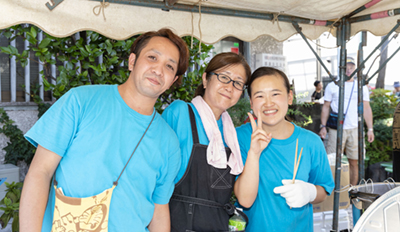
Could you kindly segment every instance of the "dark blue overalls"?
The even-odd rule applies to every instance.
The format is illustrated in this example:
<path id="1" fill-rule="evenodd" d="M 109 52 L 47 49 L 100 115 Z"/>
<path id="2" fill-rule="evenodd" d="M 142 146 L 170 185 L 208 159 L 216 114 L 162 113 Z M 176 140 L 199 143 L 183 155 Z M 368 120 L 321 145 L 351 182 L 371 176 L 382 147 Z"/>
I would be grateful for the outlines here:
<path id="1" fill-rule="evenodd" d="M 206 158 L 208 145 L 200 145 L 195 118 L 192 108 L 188 104 L 193 140 L 193 144 L 191 156 L 185 173 L 180 181 L 176 185 L 173 195 L 169 204 L 171 219 L 171 232 L 225 232 L 229 231 L 228 226 L 230 215 L 234 214 L 234 208 L 229 202 L 232 193 L 236 175 L 229 174 L 231 169 L 229 166 L 225 169 L 218 169 L 208 164 Z M 231 153 L 229 148 L 226 148 L 228 160 Z"/>

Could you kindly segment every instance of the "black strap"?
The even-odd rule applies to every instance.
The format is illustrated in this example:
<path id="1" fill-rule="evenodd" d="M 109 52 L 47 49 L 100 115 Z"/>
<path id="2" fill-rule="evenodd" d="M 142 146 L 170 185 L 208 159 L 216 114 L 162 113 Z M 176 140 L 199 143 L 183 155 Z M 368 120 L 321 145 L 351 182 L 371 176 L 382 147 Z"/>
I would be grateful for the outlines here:
<path id="1" fill-rule="evenodd" d="M 118 182 L 125 169 L 133 156 L 133 155 L 141 142 L 147 132 L 155 117 L 156 113 L 155 111 L 153 115 L 153 116 L 148 126 L 144 132 L 142 136 L 137 144 L 130 157 L 125 165 L 118 178 L 114 183 L 113 181 L 113 185 L 117 186 L 118 184 Z M 56 187 L 58 184 L 58 182 L 56 180 L 56 172 L 55 170 L 54 175 L 53 183 Z"/>
<path id="2" fill-rule="evenodd" d="M 193 142 L 193 144 L 198 144 L 199 142 L 199 137 L 197 131 L 197 127 L 194 113 L 192 108 L 189 103 L 188 106 L 188 107 L 190 119 L 192 132 Z"/>
<path id="3" fill-rule="evenodd" d="M 215 208 L 219 208 L 224 209 L 227 213 L 228 215 L 232 215 L 234 214 L 235 206 L 229 203 L 223 205 L 217 202 L 209 200 L 193 197 L 186 196 L 182 195 L 174 194 L 173 195 L 171 198 L 171 200 L 173 200 L 186 203 L 199 205 L 211 207 Z"/>

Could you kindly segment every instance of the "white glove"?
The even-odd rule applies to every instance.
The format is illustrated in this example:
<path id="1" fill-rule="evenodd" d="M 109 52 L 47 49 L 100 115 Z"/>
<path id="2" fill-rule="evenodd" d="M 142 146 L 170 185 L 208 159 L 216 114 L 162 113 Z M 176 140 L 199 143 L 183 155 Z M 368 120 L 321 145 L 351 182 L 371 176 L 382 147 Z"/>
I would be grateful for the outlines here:
<path id="1" fill-rule="evenodd" d="M 291 207 L 295 208 L 299 208 L 315 200 L 317 194 L 317 190 L 315 186 L 315 185 L 299 180 L 295 180 L 295 184 L 292 184 L 292 180 L 283 179 L 282 182 L 283 186 L 278 187 L 274 188 L 274 193 L 279 194 L 286 199 L 286 203 Z"/>

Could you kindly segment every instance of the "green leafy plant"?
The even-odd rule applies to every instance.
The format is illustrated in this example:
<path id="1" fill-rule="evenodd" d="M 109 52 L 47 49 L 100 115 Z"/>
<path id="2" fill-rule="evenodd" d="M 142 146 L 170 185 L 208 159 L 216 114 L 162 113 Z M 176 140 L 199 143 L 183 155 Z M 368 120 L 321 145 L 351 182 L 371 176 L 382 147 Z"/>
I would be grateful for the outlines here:
<path id="1" fill-rule="evenodd" d="M 369 160 L 369 164 L 373 164 L 375 163 L 389 161 L 391 160 L 392 152 L 392 119 L 382 119 L 374 122 L 374 130 L 375 140 L 371 143 L 368 142 L 366 136 L 365 146 L 366 144 L 366 156 Z"/>
<path id="2" fill-rule="evenodd" d="M 251 106 L 248 98 L 244 97 L 243 97 L 232 107 L 227 110 L 232 119 L 233 123 L 234 123 L 235 127 L 237 127 L 243 124 L 248 117 L 247 113 L 250 112 L 251 112 Z"/>
<path id="3" fill-rule="evenodd" d="M 310 108 L 314 103 L 312 103 L 302 102 L 298 100 L 307 97 L 308 93 L 309 92 L 304 92 L 306 93 L 297 94 L 294 96 L 293 103 L 294 104 L 290 105 L 287 113 L 287 118 L 292 122 L 298 126 L 302 127 L 306 127 L 308 125 L 313 123 L 313 121 L 311 115 L 306 115 L 304 112 L 306 108 Z"/>
<path id="4" fill-rule="evenodd" d="M 12 232 L 18 232 L 19 230 L 19 208 L 22 186 L 23 184 L 20 182 L 17 183 L 13 182 L 10 184 L 6 182 L 5 181 L 6 189 L 7 187 L 5 196 L 0 202 L 0 210 L 4 211 L 4 212 L 0 217 L 0 225 L 4 228 L 5 228 L 11 219 L 12 218 L 13 218 L 12 227 Z"/>
<path id="5" fill-rule="evenodd" d="M 33 145 L 32 145 L 25 139 L 21 130 L 15 125 L 13 125 L 14 121 L 11 120 L 4 109 L 0 107 L 0 123 L 4 124 L 0 129 L 0 133 L 2 133 L 11 140 L 7 144 L 3 149 L 6 153 L 5 158 L 5 163 L 10 163 L 16 165 L 18 161 L 25 161 L 29 165 L 31 162 L 36 149 Z"/>
<path id="6" fill-rule="evenodd" d="M 372 93 L 370 96 L 370 105 L 373 113 L 373 117 L 374 123 L 375 125 L 375 121 L 378 121 L 384 119 L 393 118 L 394 111 L 396 107 L 398 102 L 396 101 L 398 100 L 395 96 L 390 94 L 392 92 L 391 91 L 383 89 L 374 89 L 373 91 L 372 89 Z"/>
<path id="7" fill-rule="evenodd" d="M 369 163 L 372 164 L 380 162 L 390 161 L 392 154 L 392 142 L 393 144 L 392 131 L 393 116 L 397 103 L 397 99 L 394 95 L 390 95 L 391 91 L 382 89 L 376 89 L 372 91 L 370 99 L 370 104 L 373 114 L 373 124 L 375 139 L 372 143 L 367 142 L 367 137 L 365 137 L 366 152 L 366 156 L 369 160 Z"/>

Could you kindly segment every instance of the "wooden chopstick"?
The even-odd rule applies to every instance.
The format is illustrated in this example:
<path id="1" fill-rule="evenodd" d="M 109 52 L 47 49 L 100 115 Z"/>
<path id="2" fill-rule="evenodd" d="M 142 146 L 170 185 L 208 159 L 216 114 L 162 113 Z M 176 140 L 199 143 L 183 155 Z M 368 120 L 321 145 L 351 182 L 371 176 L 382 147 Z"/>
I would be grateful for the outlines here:
<path id="1" fill-rule="evenodd" d="M 303 149 L 302 147 L 299 155 L 299 157 L 297 160 L 298 146 L 298 140 L 297 138 L 296 143 L 295 158 L 294 165 L 294 169 L 292 183 L 293 185 L 295 182 L 295 178 L 297 174 L 297 172 L 300 162 L 302 154 Z"/>
<path id="2" fill-rule="evenodd" d="M 293 175 L 292 184 L 294 184 L 300 162 L 302 156 L 303 146 L 301 149 L 298 160 L 297 158 L 298 146 L 298 140 L 297 138 L 296 143 L 295 157 L 294 166 L 294 171 Z M 292 209 L 292 207 L 289 208 Z"/>

